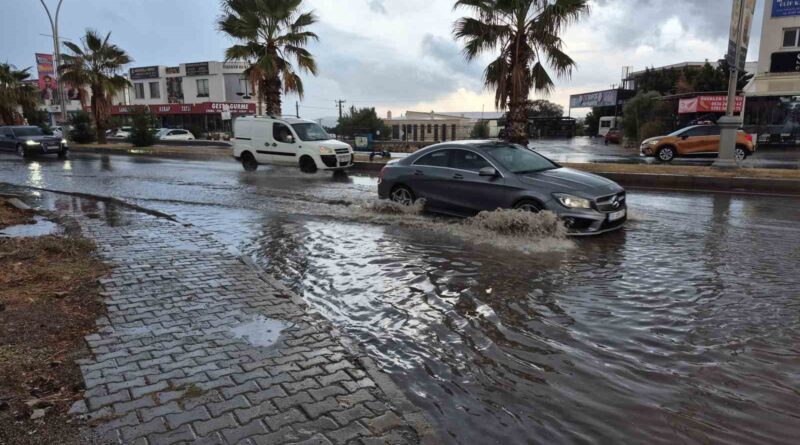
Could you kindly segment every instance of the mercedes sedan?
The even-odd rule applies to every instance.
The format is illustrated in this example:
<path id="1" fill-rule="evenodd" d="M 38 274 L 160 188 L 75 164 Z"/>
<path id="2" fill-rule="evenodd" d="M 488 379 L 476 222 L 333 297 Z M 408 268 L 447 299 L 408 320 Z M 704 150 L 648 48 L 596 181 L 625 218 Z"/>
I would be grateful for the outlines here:
<path id="1" fill-rule="evenodd" d="M 615 182 L 599 176 L 563 167 L 530 149 L 517 145 L 494 141 L 462 141 L 434 145 L 418 151 L 404 159 L 387 164 L 381 172 L 378 188 L 379 197 L 408 205 L 424 197 L 428 211 L 459 216 L 470 216 L 479 212 L 500 209 L 517 209 L 535 212 L 552 211 L 560 217 L 572 234 L 598 234 L 622 228 L 627 218 L 626 191 Z"/>

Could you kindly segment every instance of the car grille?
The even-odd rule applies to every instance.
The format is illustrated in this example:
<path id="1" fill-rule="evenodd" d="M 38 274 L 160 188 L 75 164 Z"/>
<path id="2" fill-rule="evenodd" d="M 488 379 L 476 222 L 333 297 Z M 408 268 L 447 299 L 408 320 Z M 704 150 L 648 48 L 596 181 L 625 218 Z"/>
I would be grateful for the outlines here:
<path id="1" fill-rule="evenodd" d="M 349 150 L 345 148 L 339 148 L 335 149 L 336 154 L 349 154 Z"/>
<path id="2" fill-rule="evenodd" d="M 595 206 L 598 211 L 605 212 L 612 212 L 624 208 L 626 203 L 626 192 L 622 192 L 617 194 L 603 197 L 599 198 L 595 201 Z"/>

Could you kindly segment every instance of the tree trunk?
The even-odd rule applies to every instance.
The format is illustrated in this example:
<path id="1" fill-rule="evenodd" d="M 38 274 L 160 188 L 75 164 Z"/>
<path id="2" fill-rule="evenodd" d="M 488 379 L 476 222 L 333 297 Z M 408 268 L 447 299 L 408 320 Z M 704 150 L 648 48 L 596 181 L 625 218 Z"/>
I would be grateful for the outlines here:
<path id="1" fill-rule="evenodd" d="M 270 78 L 266 79 L 266 112 L 271 115 L 280 116 L 282 112 L 282 84 L 280 79 L 276 74 Z"/>
<path id="2" fill-rule="evenodd" d="M 520 144 L 524 146 L 528 146 L 527 123 L 528 125 L 526 100 L 518 101 L 509 102 L 509 110 L 507 120 L 508 124 L 508 128 L 506 132 L 508 140 L 512 143 Z"/>

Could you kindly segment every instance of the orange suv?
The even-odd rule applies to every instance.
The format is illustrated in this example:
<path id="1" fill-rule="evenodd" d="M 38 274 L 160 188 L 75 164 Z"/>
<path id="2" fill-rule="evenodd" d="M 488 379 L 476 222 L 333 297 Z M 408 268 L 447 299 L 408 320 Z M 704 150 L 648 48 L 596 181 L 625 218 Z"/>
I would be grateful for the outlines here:
<path id="1" fill-rule="evenodd" d="M 720 127 L 713 125 L 700 125 L 687 127 L 665 136 L 656 137 L 645 140 L 640 146 L 641 156 L 655 157 L 663 162 L 670 162 L 676 157 L 718 154 L 720 147 Z M 735 159 L 740 162 L 755 152 L 755 146 L 750 135 L 739 129 L 735 150 Z"/>

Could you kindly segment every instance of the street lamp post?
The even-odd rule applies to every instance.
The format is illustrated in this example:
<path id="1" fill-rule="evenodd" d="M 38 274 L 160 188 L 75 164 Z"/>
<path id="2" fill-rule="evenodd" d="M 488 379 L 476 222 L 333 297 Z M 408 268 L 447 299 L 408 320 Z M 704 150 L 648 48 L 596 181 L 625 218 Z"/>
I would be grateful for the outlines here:
<path id="1" fill-rule="evenodd" d="M 66 99 L 64 93 L 64 87 L 62 82 L 58 73 L 58 67 L 61 63 L 60 44 L 58 29 L 58 21 L 60 10 L 63 0 L 59 0 L 55 12 L 55 17 L 51 14 L 50 10 L 43 0 L 40 0 L 48 16 L 50 22 L 54 46 L 55 66 L 54 73 L 57 85 L 57 92 L 60 104 L 62 125 L 67 125 Z"/>

